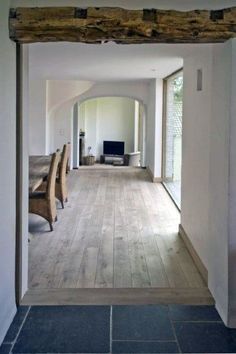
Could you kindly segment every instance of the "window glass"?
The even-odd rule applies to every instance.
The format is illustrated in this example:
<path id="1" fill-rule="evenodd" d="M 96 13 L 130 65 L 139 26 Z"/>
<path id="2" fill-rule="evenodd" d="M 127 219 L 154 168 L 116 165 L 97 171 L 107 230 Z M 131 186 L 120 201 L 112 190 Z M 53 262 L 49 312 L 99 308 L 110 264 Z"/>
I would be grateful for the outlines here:
<path id="1" fill-rule="evenodd" d="M 169 192 L 174 200 L 180 209 L 181 203 L 181 168 L 182 146 L 182 117 L 183 95 L 183 73 L 179 72 L 178 74 L 174 75 L 166 80 L 165 101 L 165 116 L 164 122 L 165 126 L 164 149 L 164 172 L 163 170 L 164 183 Z"/>

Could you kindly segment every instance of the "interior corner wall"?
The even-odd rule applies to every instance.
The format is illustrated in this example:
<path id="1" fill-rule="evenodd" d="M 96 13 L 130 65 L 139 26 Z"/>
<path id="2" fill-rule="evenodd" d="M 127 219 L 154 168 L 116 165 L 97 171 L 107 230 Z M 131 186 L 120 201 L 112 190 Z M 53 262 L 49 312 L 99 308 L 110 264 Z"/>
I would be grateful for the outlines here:
<path id="1" fill-rule="evenodd" d="M 152 79 L 149 86 L 148 102 L 147 109 L 147 129 L 146 152 L 146 163 L 152 174 L 153 178 L 161 179 L 162 171 L 162 119 L 163 109 L 162 105 L 163 99 L 163 79 Z"/>
<path id="2" fill-rule="evenodd" d="M 8 19 L 10 4 L 10 0 L 6 0 L 1 3 L 0 20 L 0 49 L 1 53 L 0 58 L 0 109 L 0 160 L 1 182 L 0 200 L 5 204 L 2 206 L 0 216 L 0 345 L 16 312 L 15 297 L 15 222 L 16 218 L 15 211 L 15 204 L 16 192 L 15 188 L 16 182 L 16 48 L 15 44 L 9 40 Z"/>

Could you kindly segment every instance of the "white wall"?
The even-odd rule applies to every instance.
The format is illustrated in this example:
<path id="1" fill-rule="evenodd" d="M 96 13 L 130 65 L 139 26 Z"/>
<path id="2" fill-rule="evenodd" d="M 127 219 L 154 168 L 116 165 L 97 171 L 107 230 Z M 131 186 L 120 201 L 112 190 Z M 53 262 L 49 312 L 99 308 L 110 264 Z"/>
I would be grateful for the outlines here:
<path id="1" fill-rule="evenodd" d="M 21 296 L 23 297 L 28 288 L 28 222 L 28 180 L 29 172 L 28 168 L 29 162 L 28 155 L 29 157 L 29 130 L 28 132 L 29 126 L 29 71 L 28 60 L 29 56 L 28 45 L 24 45 L 21 49 L 21 55 L 22 77 L 21 89 L 22 99 L 21 97 L 22 105 L 22 122 L 23 128 L 22 145 L 21 150 L 22 148 L 21 171 L 22 176 L 21 197 L 21 207 L 24 212 L 21 216 L 20 224 L 22 241 L 21 254 L 22 269 L 21 276 Z"/>
<path id="2" fill-rule="evenodd" d="M 47 121 L 46 119 L 47 115 L 46 108 L 46 80 L 39 78 L 32 78 L 32 73 L 30 70 L 29 87 L 29 155 L 43 155 L 47 153 L 46 139 L 47 135 L 46 134 Z"/>
<path id="3" fill-rule="evenodd" d="M 235 251 L 236 253 L 236 224 L 235 220 L 236 204 L 236 171 L 235 167 L 236 161 L 235 151 L 236 131 L 236 106 L 235 102 L 236 88 L 236 73 L 235 69 L 236 57 L 236 41 L 233 40 L 213 49 L 213 77 L 212 106 L 210 150 L 210 183 L 209 190 L 210 194 L 209 203 L 209 230 L 211 253 L 209 253 L 210 263 L 209 270 L 213 276 L 209 280 L 209 285 L 216 300 L 216 306 L 226 324 L 231 327 L 236 327 L 236 278 L 235 274 L 236 264 Z M 214 253 L 218 257 L 213 257 Z"/>
<path id="4" fill-rule="evenodd" d="M 15 44 L 9 40 L 8 23 L 8 16 L 10 1 L 7 0 L 1 3 L 0 20 L 0 108 L 0 160 L 1 182 L 0 199 L 2 204 L 0 216 L 0 345 L 3 339 L 16 311 L 15 302 L 15 198 L 16 194 L 15 187 L 16 169 L 15 171 L 16 161 L 16 68 L 16 63 Z"/>
<path id="5" fill-rule="evenodd" d="M 140 80 L 138 81 L 128 81 L 102 82 L 98 82 L 91 87 L 91 89 L 79 96 L 77 100 L 81 102 L 91 98 L 104 97 L 125 97 L 132 98 L 141 102 L 146 105 L 148 101 L 149 87 L 149 81 L 145 80 Z"/>
<path id="6" fill-rule="evenodd" d="M 184 98 L 183 121 L 183 151 L 181 223 L 203 262 L 208 270 L 208 286 L 216 302 L 216 306 L 222 318 L 227 325 L 232 327 L 236 327 L 236 278 L 235 274 L 236 264 L 235 254 L 236 250 L 236 213 L 236 158 L 235 154 L 236 128 L 236 106 L 235 102 L 236 88 L 236 73 L 235 69 L 236 55 L 236 44 L 234 40 L 221 45 L 216 45 L 211 48 L 206 48 L 193 58 L 186 59 L 184 63 Z M 197 69 L 203 69 L 203 91 L 198 92 L 196 88 L 197 78 Z"/>
<path id="7" fill-rule="evenodd" d="M 55 148 L 62 140 L 64 135 L 67 140 L 71 133 L 65 134 L 59 129 L 67 130 L 68 124 L 68 120 L 71 116 L 71 110 L 75 102 L 81 102 L 87 99 L 95 97 L 105 97 L 109 96 L 126 97 L 130 97 L 138 100 L 146 104 L 148 95 L 148 83 L 145 81 L 140 81 L 134 82 L 130 81 L 106 83 L 99 83 L 95 84 L 87 81 L 76 81 L 68 80 L 67 84 L 64 80 L 47 80 L 38 76 L 32 61 L 30 61 L 29 108 L 29 155 L 47 154 L 53 152 Z M 64 114 L 65 123 L 62 123 Z"/>
<path id="8" fill-rule="evenodd" d="M 229 229 L 230 225 L 229 212 L 229 201 L 228 197 L 229 189 L 229 173 L 230 167 L 229 163 L 230 151 L 230 138 L 229 134 L 230 128 L 231 81 L 232 69 L 232 52 L 231 42 L 227 42 L 226 44 L 216 47 L 213 51 L 212 94 L 212 110 L 210 136 L 210 152 L 209 193 L 209 285 L 212 293 L 216 300 L 216 306 L 225 322 L 230 326 L 233 320 L 235 326 L 235 314 L 229 306 L 229 287 L 236 285 L 229 283 L 229 250 L 230 236 Z"/>
<path id="9" fill-rule="evenodd" d="M 139 135 L 140 121 L 142 118 L 142 116 L 140 116 L 141 112 L 140 109 L 140 105 L 138 101 L 135 101 L 134 114 L 134 152 L 139 151 L 140 142 L 139 141 Z"/>
<path id="10" fill-rule="evenodd" d="M 72 99 L 76 96 L 80 95 L 85 92 L 93 86 L 93 82 L 88 81 L 76 80 L 47 80 L 47 112 L 49 113 L 54 109 Z"/>
<path id="11" fill-rule="evenodd" d="M 155 156 L 154 154 L 155 164 L 154 177 L 159 178 L 161 179 L 162 175 L 162 132 L 163 110 L 163 80 L 157 78 L 156 83 L 156 110 L 155 114 L 156 114 L 155 118 L 156 122 L 155 127 Z"/>
<path id="12" fill-rule="evenodd" d="M 99 100 L 93 99 L 83 103 L 84 107 L 84 123 L 85 139 L 84 137 L 85 148 L 84 152 L 86 156 L 88 153 L 88 147 L 92 148 L 90 152 L 92 154 L 98 158 L 98 144 L 100 143 L 99 134 L 99 130 L 98 132 L 100 122 L 99 121 L 100 117 L 98 115 L 98 110 Z M 82 110 L 79 109 L 79 116 L 83 111 L 83 107 Z M 79 130 L 82 129 L 82 125 L 81 128 L 79 125 Z"/>
<path id="13" fill-rule="evenodd" d="M 53 129 L 54 129 L 51 135 L 53 138 L 52 143 L 53 141 L 53 145 L 51 145 L 51 152 L 55 151 L 58 148 L 62 150 L 63 145 L 68 142 L 72 142 L 72 124 L 73 106 L 71 106 L 70 102 L 66 104 L 65 104 L 53 112 Z"/>
<path id="14" fill-rule="evenodd" d="M 206 243 L 208 232 L 209 190 L 209 150 L 210 138 L 209 136 L 210 130 L 212 88 L 212 49 L 207 47 L 192 58 L 190 57 L 184 60 L 184 70 L 183 74 L 184 80 L 183 118 L 182 157 L 182 171 L 181 222 L 187 234 L 190 236 L 194 246 L 201 256 L 203 262 L 208 268 L 208 249 Z M 197 78 L 197 69 L 203 69 L 203 90 L 198 92 L 196 88 Z"/>
<path id="15" fill-rule="evenodd" d="M 155 147 L 155 125 L 156 97 L 156 80 L 153 79 L 150 83 L 149 88 L 149 94 L 148 99 L 149 99 L 147 107 L 147 135 L 146 156 L 147 166 L 151 171 L 154 176 L 155 164 L 155 159 L 154 155 Z"/>
<path id="16" fill-rule="evenodd" d="M 229 214 L 228 218 L 229 222 L 229 260 L 228 265 L 229 277 L 228 275 L 229 283 L 229 307 L 228 311 L 229 315 L 229 323 L 232 327 L 236 328 L 236 272 L 235 274 L 236 264 L 235 258 L 236 250 L 236 185 L 236 154 L 235 156 L 236 148 L 236 101 L 235 99 L 236 93 L 236 43 L 235 38 L 232 42 L 231 71 L 231 80 L 230 87 L 231 91 L 230 98 L 230 116 L 229 139 L 230 144 L 229 159 L 229 190 L 228 188 L 229 196 L 229 201 L 228 206 L 229 210 Z"/>
<path id="17" fill-rule="evenodd" d="M 98 155 L 100 156 L 103 152 L 103 141 L 106 140 L 125 141 L 125 153 L 128 153 L 134 151 L 134 105 L 135 101 L 127 98 L 100 98 L 98 104 Z"/>
<path id="18" fill-rule="evenodd" d="M 79 128 L 85 129 L 85 152 L 87 155 L 88 149 L 88 145 L 92 147 L 91 153 L 95 155 L 98 160 L 103 151 L 103 141 L 106 140 L 125 141 L 125 153 L 134 151 L 134 109 L 135 101 L 127 98 L 109 97 L 105 98 L 101 98 L 88 100 L 81 104 L 79 113 L 80 119 L 78 120 L 84 122 Z"/>
<path id="19" fill-rule="evenodd" d="M 147 144 L 146 151 L 147 167 L 151 170 L 152 176 L 156 179 L 161 179 L 162 161 L 162 112 L 163 90 L 163 81 L 160 79 L 154 79 L 150 81 L 149 90 L 147 110 Z"/>
<path id="20" fill-rule="evenodd" d="M 66 110 L 63 106 L 64 103 L 67 108 L 68 101 L 88 90 L 94 84 L 88 81 L 68 80 L 47 80 L 44 78 L 37 76 L 37 72 L 31 60 L 30 65 L 29 96 L 29 155 L 36 155 L 47 154 L 54 151 L 54 146 L 57 142 L 57 140 L 61 141 L 60 137 L 56 137 L 53 131 L 55 124 L 55 118 L 61 105 L 63 113 Z M 72 102 L 70 109 L 73 105 L 73 104 Z M 54 137 L 55 139 L 55 144 L 54 143 Z"/>

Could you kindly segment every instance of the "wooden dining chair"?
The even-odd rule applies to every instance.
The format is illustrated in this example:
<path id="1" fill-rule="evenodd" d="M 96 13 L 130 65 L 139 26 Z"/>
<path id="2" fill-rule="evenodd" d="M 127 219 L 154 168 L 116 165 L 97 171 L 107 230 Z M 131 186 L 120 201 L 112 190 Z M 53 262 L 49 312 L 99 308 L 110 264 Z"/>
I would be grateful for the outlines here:
<path id="1" fill-rule="evenodd" d="M 55 152 L 52 156 L 51 161 L 48 177 L 46 183 L 46 191 L 38 191 L 38 190 L 34 192 L 29 195 L 29 213 L 37 214 L 47 220 L 50 226 L 50 230 L 53 231 L 53 222 L 57 221 L 56 207 L 55 192 L 56 179 L 57 169 L 60 158 L 60 154 Z"/>
<path id="2" fill-rule="evenodd" d="M 61 160 L 59 168 L 59 174 L 56 180 L 55 193 L 56 198 L 61 202 L 62 208 L 64 208 L 64 202 L 67 202 L 68 200 L 68 193 L 66 177 L 67 167 L 68 159 L 68 155 L 69 145 L 67 144 L 66 143 L 63 147 L 63 149 L 61 155 Z"/>

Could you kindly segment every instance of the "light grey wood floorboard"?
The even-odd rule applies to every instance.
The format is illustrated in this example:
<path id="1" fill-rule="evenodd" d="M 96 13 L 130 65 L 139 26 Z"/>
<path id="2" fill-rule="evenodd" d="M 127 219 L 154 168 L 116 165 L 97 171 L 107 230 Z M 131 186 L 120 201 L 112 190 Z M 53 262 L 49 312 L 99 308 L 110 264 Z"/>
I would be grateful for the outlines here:
<path id="1" fill-rule="evenodd" d="M 130 305 L 147 304 L 172 304 L 205 305 L 214 305 L 214 300 L 207 288 L 181 288 L 177 289 L 169 288 L 142 288 L 114 289 L 110 288 L 104 289 L 68 289 L 64 288 L 62 289 L 32 289 L 27 292 L 22 301 L 22 305 L 101 305 L 125 305 L 132 304 Z"/>
<path id="2" fill-rule="evenodd" d="M 69 201 L 65 206 L 64 210 L 58 208 L 58 221 L 55 225 L 53 232 L 49 232 L 47 222 L 36 216 L 30 216 L 30 223 L 29 230 L 32 235 L 29 247 L 29 288 L 34 290 L 41 289 L 49 289 L 97 288 L 108 288 L 172 289 L 171 295 L 175 289 L 207 289 L 187 249 L 178 235 L 179 213 L 161 184 L 151 182 L 146 170 L 135 168 L 117 169 L 83 169 L 76 171 L 71 171 L 68 177 Z"/>

